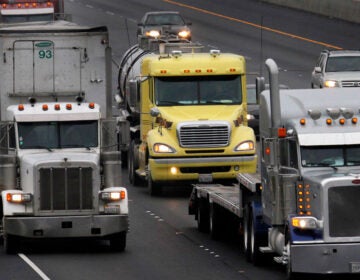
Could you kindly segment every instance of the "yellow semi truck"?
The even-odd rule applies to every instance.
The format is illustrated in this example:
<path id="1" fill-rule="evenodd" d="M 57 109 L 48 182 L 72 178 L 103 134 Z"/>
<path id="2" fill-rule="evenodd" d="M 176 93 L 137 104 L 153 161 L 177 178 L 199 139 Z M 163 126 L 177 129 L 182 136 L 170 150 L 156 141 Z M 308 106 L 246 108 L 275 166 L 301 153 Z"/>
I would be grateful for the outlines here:
<path id="1" fill-rule="evenodd" d="M 142 179 L 147 181 L 150 195 L 161 193 L 163 185 L 175 183 L 210 182 L 222 180 L 234 180 L 238 172 L 255 172 L 257 159 L 256 152 L 256 141 L 253 130 L 247 126 L 245 60 L 243 56 L 227 53 L 222 53 L 218 50 L 203 51 L 198 44 L 170 40 L 150 39 L 147 45 L 141 44 L 133 46 L 124 54 L 119 71 L 119 93 L 117 97 L 121 111 L 119 120 L 128 124 L 122 126 L 122 159 L 127 160 L 130 182 L 135 185 Z"/>

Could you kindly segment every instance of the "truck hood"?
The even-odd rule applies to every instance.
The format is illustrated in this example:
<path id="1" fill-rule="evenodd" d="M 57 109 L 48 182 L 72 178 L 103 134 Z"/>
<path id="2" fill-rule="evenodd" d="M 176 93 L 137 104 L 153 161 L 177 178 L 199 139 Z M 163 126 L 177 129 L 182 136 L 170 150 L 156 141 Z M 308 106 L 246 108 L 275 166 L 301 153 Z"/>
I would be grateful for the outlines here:
<path id="1" fill-rule="evenodd" d="M 328 167 L 324 168 L 317 168 L 310 171 L 307 171 L 303 173 L 303 177 L 305 181 L 310 181 L 324 185 L 328 183 L 333 181 L 340 182 L 348 182 L 356 179 L 360 179 L 360 167 L 355 167 L 351 169 L 347 168 L 343 168 L 339 167 L 340 168 L 335 169 L 331 167 Z"/>
<path id="2" fill-rule="evenodd" d="M 99 161 L 99 154 L 95 153 L 73 152 L 51 152 L 45 151 L 47 152 L 27 154 L 23 155 L 20 159 L 21 166 L 26 167 L 35 166 L 39 166 L 41 165 L 45 167 L 56 166 L 61 166 L 65 164 L 68 166 L 75 164 L 77 166 L 85 164 L 86 165 L 98 165 Z"/>
<path id="3" fill-rule="evenodd" d="M 162 117 L 167 120 L 172 121 L 177 123 L 181 121 L 188 121 L 211 120 L 225 120 L 230 121 L 235 120 L 239 117 L 242 112 L 241 106 L 237 105 L 215 105 L 211 106 L 181 106 L 163 107 L 159 107 Z"/>

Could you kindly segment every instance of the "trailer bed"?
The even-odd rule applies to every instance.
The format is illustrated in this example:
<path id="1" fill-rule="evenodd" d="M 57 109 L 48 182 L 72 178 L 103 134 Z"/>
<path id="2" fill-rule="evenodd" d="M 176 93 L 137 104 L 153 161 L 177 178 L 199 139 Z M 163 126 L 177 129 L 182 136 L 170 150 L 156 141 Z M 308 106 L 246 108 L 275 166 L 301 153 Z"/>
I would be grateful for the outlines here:
<path id="1" fill-rule="evenodd" d="M 242 218 L 242 210 L 240 206 L 240 194 L 239 187 L 235 185 L 227 186 L 222 185 L 218 184 L 197 184 L 193 186 L 196 190 L 197 198 L 204 198 L 208 199 L 210 203 L 214 203 L 228 210 L 237 216 Z"/>

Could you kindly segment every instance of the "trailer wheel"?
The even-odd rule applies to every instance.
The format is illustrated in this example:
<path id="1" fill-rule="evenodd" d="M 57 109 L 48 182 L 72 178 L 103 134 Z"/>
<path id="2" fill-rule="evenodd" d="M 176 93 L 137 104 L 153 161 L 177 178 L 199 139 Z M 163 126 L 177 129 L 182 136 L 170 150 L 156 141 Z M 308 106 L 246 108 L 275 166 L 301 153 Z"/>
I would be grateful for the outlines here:
<path id="1" fill-rule="evenodd" d="M 149 170 L 148 177 L 148 191 L 151 196 L 160 195 L 162 192 L 162 187 L 161 185 L 157 183 L 152 180 L 151 172 Z"/>
<path id="2" fill-rule="evenodd" d="M 136 146 L 137 146 L 134 140 L 132 140 L 130 144 L 130 146 L 129 151 L 127 156 L 128 158 L 128 175 L 129 181 L 133 186 L 137 186 L 141 184 L 140 179 L 136 173 L 136 169 L 139 167 L 138 162 L 136 159 L 137 152 L 136 150 Z"/>
<path id="3" fill-rule="evenodd" d="M 126 234 L 128 234 L 124 231 L 114 235 L 110 238 L 110 246 L 113 251 L 121 252 L 125 250 L 126 244 Z"/>
<path id="4" fill-rule="evenodd" d="M 210 234 L 211 238 L 215 240 L 219 240 L 221 236 L 222 227 L 220 211 L 220 208 L 216 205 L 212 203 L 211 203 L 209 209 L 210 207 L 210 215 L 209 224 Z"/>
<path id="5" fill-rule="evenodd" d="M 262 265 L 264 261 L 264 257 L 262 253 L 261 253 L 259 249 L 262 245 L 266 245 L 260 235 L 256 230 L 256 218 L 254 215 L 253 211 L 250 211 L 249 227 L 250 233 L 249 238 L 250 236 L 250 249 L 250 259 L 252 263 L 256 266 Z"/>
<path id="6" fill-rule="evenodd" d="M 210 230 L 210 221 L 209 204 L 207 200 L 203 198 L 202 197 L 199 201 L 199 204 L 197 208 L 197 222 L 198 230 L 201 232 L 208 233 Z"/>
<path id="7" fill-rule="evenodd" d="M 8 234 L 4 234 L 3 236 L 3 240 L 4 244 L 3 243 L 4 249 L 6 254 L 13 254 L 17 253 L 18 247 L 19 238 L 16 236 Z"/>
<path id="8" fill-rule="evenodd" d="M 249 262 L 251 262 L 250 239 L 250 233 L 251 235 L 249 228 L 250 214 L 250 210 L 248 205 L 246 205 L 244 209 L 243 229 L 243 248 L 246 260 Z"/>

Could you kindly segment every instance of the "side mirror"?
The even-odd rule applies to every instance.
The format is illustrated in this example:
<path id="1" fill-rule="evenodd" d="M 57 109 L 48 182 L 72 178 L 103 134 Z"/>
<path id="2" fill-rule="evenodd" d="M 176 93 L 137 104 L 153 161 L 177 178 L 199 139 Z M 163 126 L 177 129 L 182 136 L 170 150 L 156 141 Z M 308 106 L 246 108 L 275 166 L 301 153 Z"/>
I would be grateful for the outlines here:
<path id="1" fill-rule="evenodd" d="M 129 105 L 133 107 L 135 107 L 138 102 L 140 99 L 140 90 L 139 81 L 134 79 L 133 79 L 129 81 L 130 92 L 129 101 Z"/>
<path id="2" fill-rule="evenodd" d="M 314 68 L 315 73 L 321 73 L 322 71 L 321 72 L 321 67 L 317 66 Z"/>
<path id="3" fill-rule="evenodd" d="M 159 116 L 160 112 L 158 108 L 156 107 L 154 107 L 150 109 L 150 114 L 152 117 L 156 117 Z"/>

